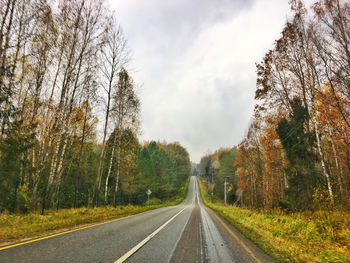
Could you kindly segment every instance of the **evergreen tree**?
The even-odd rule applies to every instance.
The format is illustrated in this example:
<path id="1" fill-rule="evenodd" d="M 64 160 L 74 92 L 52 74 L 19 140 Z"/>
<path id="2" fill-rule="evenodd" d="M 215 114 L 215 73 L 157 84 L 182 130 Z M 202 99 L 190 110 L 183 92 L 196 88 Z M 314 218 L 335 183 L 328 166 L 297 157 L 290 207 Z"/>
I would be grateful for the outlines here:
<path id="1" fill-rule="evenodd" d="M 18 122 L 14 122 L 7 131 L 4 139 L 0 144 L 0 149 L 1 153 L 0 158 L 0 211 L 5 209 L 13 212 L 17 211 L 18 205 L 21 212 L 26 212 L 28 204 L 27 201 L 27 192 L 26 192 L 28 185 L 25 185 L 26 179 L 28 179 L 31 172 L 31 168 L 30 163 L 27 158 L 28 150 L 32 148 L 35 140 L 34 125 L 28 125 L 20 121 Z M 20 193 L 21 200 L 18 199 L 19 195 Z"/>
<path id="2" fill-rule="evenodd" d="M 286 154 L 289 163 L 286 170 L 289 180 L 289 186 L 286 191 L 291 208 L 306 208 L 310 206 L 312 202 L 312 195 L 320 177 L 316 168 L 317 156 L 315 152 L 315 133 L 306 131 L 306 125 L 309 120 L 309 115 L 307 109 L 302 104 L 301 100 L 298 98 L 294 98 L 291 103 L 292 111 L 289 120 L 282 118 L 276 130 Z"/>

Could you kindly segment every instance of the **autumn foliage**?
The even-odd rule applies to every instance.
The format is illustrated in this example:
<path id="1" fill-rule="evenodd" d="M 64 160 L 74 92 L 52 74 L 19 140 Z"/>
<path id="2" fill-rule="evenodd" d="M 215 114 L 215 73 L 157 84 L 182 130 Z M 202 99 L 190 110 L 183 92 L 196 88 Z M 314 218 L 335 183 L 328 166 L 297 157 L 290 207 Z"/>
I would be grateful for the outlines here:
<path id="1" fill-rule="evenodd" d="M 323 206 L 328 208 L 336 206 L 349 207 L 350 175 L 350 50 L 350 5 L 349 1 L 333 0 L 320 0 L 315 2 L 309 11 L 300 0 L 291 1 L 293 17 L 286 22 L 279 39 L 275 41 L 274 47 L 267 52 L 261 63 L 257 64 L 257 88 L 255 98 L 257 102 L 254 117 L 250 125 L 246 136 L 239 146 L 239 153 L 234 164 L 238 178 L 238 187 L 243 193 L 240 205 L 254 207 L 279 207 L 287 209 L 319 208 L 321 198 Z M 294 118 L 298 111 L 305 110 L 305 116 L 302 120 Z M 296 100 L 300 102 L 297 110 L 294 104 Z"/>
<path id="2" fill-rule="evenodd" d="M 140 103 L 136 90 L 136 85 L 127 69 L 130 53 L 125 38 L 116 18 L 116 14 L 110 11 L 107 1 L 103 0 L 19 0 L 0 1 L 0 213 L 4 211 L 25 213 L 34 210 L 44 214 L 47 209 L 54 209 L 88 206 L 114 205 L 134 203 L 140 204 L 144 202 L 147 195 L 143 188 L 138 192 L 137 179 L 141 165 L 139 161 L 143 147 L 138 140 L 140 121 Z M 163 156 L 164 165 L 149 164 L 149 169 L 153 171 L 153 179 L 158 180 L 167 170 L 170 175 L 162 177 L 162 183 L 158 183 L 152 191 L 156 193 L 158 188 L 167 187 L 164 195 L 153 195 L 161 199 L 175 196 L 185 183 L 190 167 L 188 153 L 179 145 L 173 147 L 162 145 L 167 151 Z M 182 163 L 176 166 L 171 163 L 181 159 Z"/>

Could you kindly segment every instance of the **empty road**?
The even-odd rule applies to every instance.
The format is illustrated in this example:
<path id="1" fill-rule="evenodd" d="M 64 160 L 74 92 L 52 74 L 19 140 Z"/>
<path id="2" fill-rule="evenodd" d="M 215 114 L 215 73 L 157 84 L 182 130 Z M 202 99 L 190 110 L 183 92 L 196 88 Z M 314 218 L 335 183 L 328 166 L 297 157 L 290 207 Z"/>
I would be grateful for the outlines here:
<path id="1" fill-rule="evenodd" d="M 177 206 L 162 208 L 119 220 L 52 237 L 45 239 L 0 250 L 0 263 L 15 262 L 116 262 L 176 262 L 180 263 L 203 262 L 274 262 L 273 260 L 212 211 L 204 206 L 201 202 L 196 177 L 191 177 L 188 194 L 183 203 Z"/>

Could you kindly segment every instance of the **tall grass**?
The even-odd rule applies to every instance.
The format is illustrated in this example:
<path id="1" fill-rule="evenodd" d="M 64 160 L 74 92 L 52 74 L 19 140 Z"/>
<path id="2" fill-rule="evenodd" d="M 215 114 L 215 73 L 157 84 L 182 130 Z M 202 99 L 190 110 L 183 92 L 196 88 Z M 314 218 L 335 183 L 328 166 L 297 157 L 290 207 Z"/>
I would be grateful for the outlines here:
<path id="1" fill-rule="evenodd" d="M 205 190 L 204 184 L 199 180 L 200 191 L 205 204 L 217 212 L 265 251 L 280 262 L 350 262 L 350 213 L 342 211 L 328 211 L 304 212 L 289 214 L 285 214 L 281 211 L 277 210 L 265 211 L 256 211 L 223 204 L 218 202 L 214 203 L 210 201 L 210 197 Z"/>
<path id="2" fill-rule="evenodd" d="M 40 213 L 32 212 L 28 214 L 20 215 L 4 213 L 0 214 L 0 243 L 9 242 L 20 239 L 34 237 L 40 235 L 55 232 L 58 230 L 75 228 L 81 225 L 104 221 L 128 216 L 164 206 L 165 205 L 139 206 L 135 206 L 129 205 L 127 206 L 120 206 L 116 208 L 112 206 L 93 208 L 78 208 L 54 210 L 48 210 L 45 215 L 41 215 Z"/>
<path id="3" fill-rule="evenodd" d="M 115 208 L 111 206 L 92 208 L 77 208 L 54 210 L 56 209 L 48 210 L 44 216 L 37 212 L 33 212 L 23 215 L 4 213 L 0 213 L 0 243 L 16 241 L 20 239 L 30 238 L 54 232 L 60 232 L 64 229 L 71 229 L 83 225 L 115 219 L 133 215 L 150 210 L 168 206 L 176 205 L 182 202 L 187 192 L 189 181 L 188 179 L 177 195 L 170 200 L 164 201 L 154 198 L 150 199 L 149 203 L 142 206 L 126 205 L 128 206 L 119 206 Z"/>

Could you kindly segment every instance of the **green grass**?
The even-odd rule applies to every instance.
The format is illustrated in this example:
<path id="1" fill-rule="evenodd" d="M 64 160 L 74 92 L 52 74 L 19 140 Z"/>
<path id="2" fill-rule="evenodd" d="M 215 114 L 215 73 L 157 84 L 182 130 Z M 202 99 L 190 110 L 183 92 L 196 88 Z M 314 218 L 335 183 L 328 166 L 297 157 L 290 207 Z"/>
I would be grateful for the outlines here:
<path id="1" fill-rule="evenodd" d="M 267 253 L 280 262 L 350 262 L 350 213 L 342 211 L 330 211 L 304 212 L 289 214 L 284 214 L 281 210 L 261 211 L 256 211 L 245 209 L 210 201 L 210 197 L 205 190 L 204 184 L 199 179 L 199 184 L 202 198 L 205 204 L 214 210 L 238 229 Z"/>
<path id="2" fill-rule="evenodd" d="M 54 232 L 59 232 L 65 229 L 71 229 L 82 225 L 106 221 L 116 219 L 141 213 L 146 211 L 163 207 L 176 205 L 182 202 L 187 192 L 189 182 L 189 178 L 185 185 L 180 190 L 177 196 L 175 196 L 172 200 L 164 201 L 154 198 L 150 199 L 149 205 L 137 206 L 132 205 L 112 207 L 112 206 L 92 208 L 78 208 L 53 210 L 47 210 L 44 216 L 37 212 L 33 212 L 23 215 L 3 213 L 0 214 L 0 243 L 11 242 L 26 238 L 30 238 Z"/>

